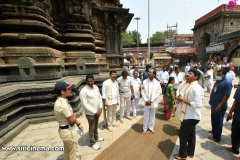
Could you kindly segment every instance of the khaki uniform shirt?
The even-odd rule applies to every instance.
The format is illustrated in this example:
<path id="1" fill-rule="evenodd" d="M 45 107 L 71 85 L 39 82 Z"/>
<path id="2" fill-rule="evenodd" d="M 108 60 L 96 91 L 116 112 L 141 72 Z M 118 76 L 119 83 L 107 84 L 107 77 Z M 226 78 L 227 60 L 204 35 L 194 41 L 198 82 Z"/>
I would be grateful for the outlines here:
<path id="1" fill-rule="evenodd" d="M 69 123 L 67 119 L 69 117 L 73 114 L 73 112 L 72 108 L 67 99 L 66 99 L 59 97 L 58 98 L 55 102 L 54 107 L 54 112 L 56 119 L 60 126 L 64 126 L 69 125 Z"/>

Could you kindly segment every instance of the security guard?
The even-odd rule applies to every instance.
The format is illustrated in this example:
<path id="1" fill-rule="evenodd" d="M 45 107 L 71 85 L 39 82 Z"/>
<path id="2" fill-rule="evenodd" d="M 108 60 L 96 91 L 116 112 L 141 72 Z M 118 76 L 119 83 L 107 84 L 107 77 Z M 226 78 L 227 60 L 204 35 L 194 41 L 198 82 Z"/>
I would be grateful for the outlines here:
<path id="1" fill-rule="evenodd" d="M 59 124 L 59 134 L 64 144 L 64 160 L 75 160 L 79 159 L 78 149 L 78 145 L 76 137 L 77 133 L 75 129 L 74 131 L 75 125 L 73 124 L 76 124 L 80 130 L 83 130 L 83 126 L 80 124 L 76 118 L 76 114 L 74 113 L 73 112 L 72 108 L 67 99 L 71 94 L 71 89 L 75 86 L 71 84 L 67 84 L 66 82 L 57 82 L 55 85 L 54 92 L 58 94 L 58 98 L 55 102 L 54 107 L 54 113 L 56 117 L 56 119 Z"/>

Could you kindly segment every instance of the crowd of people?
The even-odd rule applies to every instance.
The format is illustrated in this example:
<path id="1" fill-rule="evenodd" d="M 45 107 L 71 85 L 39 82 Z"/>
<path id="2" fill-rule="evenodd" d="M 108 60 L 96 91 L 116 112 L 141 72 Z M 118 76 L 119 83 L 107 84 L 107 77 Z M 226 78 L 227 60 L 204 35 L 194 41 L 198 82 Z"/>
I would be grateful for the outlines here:
<path id="1" fill-rule="evenodd" d="M 213 134 L 209 139 L 215 142 L 220 142 L 221 138 L 224 116 L 228 106 L 227 102 L 232 90 L 232 82 L 234 78 L 230 72 L 234 71 L 231 67 L 223 66 L 219 67 L 215 75 L 214 70 L 215 64 L 209 64 L 204 71 L 200 63 L 187 64 L 183 74 L 178 66 L 174 66 L 170 65 L 165 67 L 164 66 L 158 75 L 156 69 L 152 68 L 151 65 L 146 65 L 146 69 L 143 73 L 141 79 L 138 69 L 132 68 L 128 73 L 126 70 L 122 71 L 121 76 L 117 78 L 117 71 L 110 71 L 109 78 L 103 82 L 101 95 L 98 87 L 94 83 L 94 75 L 86 75 L 86 84 L 81 90 L 79 94 L 80 100 L 85 110 L 86 117 L 89 125 L 89 140 L 93 149 L 97 150 L 101 148 L 95 143 L 105 139 L 98 137 L 98 121 L 103 107 L 107 107 L 107 129 L 112 133 L 114 127 L 118 127 L 125 121 L 124 118 L 130 121 L 138 115 L 138 111 L 140 99 L 144 107 L 143 122 L 143 129 L 142 134 L 146 135 L 148 130 L 153 134 L 157 133 L 154 131 L 156 109 L 159 105 L 159 100 L 163 99 L 164 119 L 170 121 L 173 117 L 177 116 L 181 122 L 179 133 L 180 145 L 179 154 L 174 155 L 174 159 L 184 159 L 194 156 L 196 140 L 195 128 L 201 119 L 201 109 L 204 96 L 204 87 L 210 93 L 210 97 L 212 130 L 208 132 Z M 76 145 L 77 143 L 73 131 L 75 124 L 80 130 L 84 130 L 81 124 L 77 119 L 76 116 L 66 98 L 71 95 L 71 89 L 74 85 L 63 82 L 56 82 L 54 92 L 58 94 L 58 98 L 55 103 L 54 108 L 54 112 L 60 127 L 59 134 L 64 144 L 64 159 L 69 159 L 73 160 L 78 158 Z M 240 86 L 234 96 L 235 101 L 228 115 L 228 120 L 233 119 L 232 128 L 232 147 L 225 146 L 226 149 L 236 154 L 239 154 L 240 136 Z M 120 116 L 119 123 L 117 123 L 116 114 L 118 104 L 120 107 Z M 214 78 L 216 81 L 214 84 Z"/>

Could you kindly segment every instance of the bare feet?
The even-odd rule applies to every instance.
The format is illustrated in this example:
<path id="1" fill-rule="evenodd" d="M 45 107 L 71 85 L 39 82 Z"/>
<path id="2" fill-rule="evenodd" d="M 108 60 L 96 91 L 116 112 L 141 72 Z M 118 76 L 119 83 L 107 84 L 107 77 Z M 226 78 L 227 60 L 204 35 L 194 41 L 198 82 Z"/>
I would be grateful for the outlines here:
<path id="1" fill-rule="evenodd" d="M 143 131 L 142 134 L 145 135 L 146 135 L 147 131 Z"/>
<path id="2" fill-rule="evenodd" d="M 119 124 L 115 124 L 115 125 L 112 126 L 114 127 L 119 127 L 120 125 Z"/>
<path id="3" fill-rule="evenodd" d="M 135 118 L 136 118 L 136 114 L 135 116 L 132 117 Z"/>
<path id="4" fill-rule="evenodd" d="M 132 118 L 131 117 L 127 117 L 127 120 L 128 118 L 131 122 Z"/>
<path id="5" fill-rule="evenodd" d="M 152 134 L 155 134 L 156 132 L 154 130 L 150 130 Z"/>
<path id="6" fill-rule="evenodd" d="M 122 120 L 120 120 L 120 123 L 124 123 L 124 121 Z"/>
<path id="7" fill-rule="evenodd" d="M 113 132 L 112 128 L 109 128 L 108 130 L 109 132 Z"/>
<path id="8" fill-rule="evenodd" d="M 240 157 L 238 157 L 233 160 L 240 160 Z"/>

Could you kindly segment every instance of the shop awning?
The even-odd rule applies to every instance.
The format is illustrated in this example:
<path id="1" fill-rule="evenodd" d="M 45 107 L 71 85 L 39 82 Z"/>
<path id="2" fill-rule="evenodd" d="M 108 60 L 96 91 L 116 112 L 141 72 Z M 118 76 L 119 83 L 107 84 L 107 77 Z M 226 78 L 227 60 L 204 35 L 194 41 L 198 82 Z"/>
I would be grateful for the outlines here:
<path id="1" fill-rule="evenodd" d="M 172 59 L 172 57 L 168 56 L 170 57 L 154 57 L 154 59 Z"/>
<path id="2" fill-rule="evenodd" d="M 189 47 L 176 47 L 173 51 L 174 56 L 195 56 L 197 54 L 196 49 L 197 48 Z"/>

